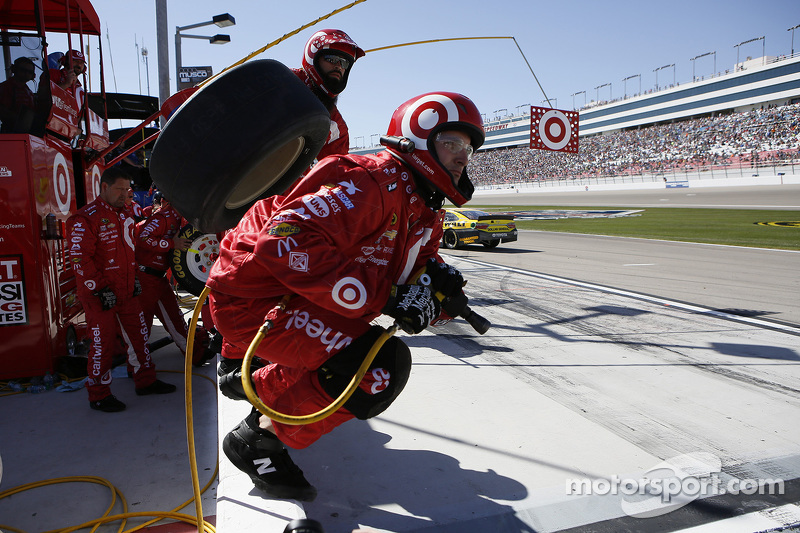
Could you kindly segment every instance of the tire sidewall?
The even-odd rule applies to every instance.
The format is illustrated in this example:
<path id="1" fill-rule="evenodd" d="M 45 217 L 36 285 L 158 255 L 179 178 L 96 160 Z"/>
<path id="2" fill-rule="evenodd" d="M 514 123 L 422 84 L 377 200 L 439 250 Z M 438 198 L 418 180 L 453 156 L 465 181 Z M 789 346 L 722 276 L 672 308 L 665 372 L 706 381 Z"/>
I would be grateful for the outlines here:
<path id="1" fill-rule="evenodd" d="M 174 279 L 182 289 L 196 296 L 200 295 L 205 287 L 207 277 L 207 273 L 203 279 L 196 275 L 197 268 L 189 262 L 194 256 L 195 252 L 181 251 L 174 248 L 170 253 L 170 268 Z M 190 246 L 190 250 L 196 250 L 196 245 L 201 239 L 208 238 L 210 234 L 203 232 L 191 225 L 187 224 L 181 228 L 178 234 L 179 237 L 188 239 L 193 242 Z M 210 265 L 206 265 L 206 271 L 210 271 Z"/>
<path id="2" fill-rule="evenodd" d="M 190 97 L 172 116 L 157 139 L 153 151 L 150 169 L 154 182 L 180 213 L 193 225 L 204 233 L 218 233 L 235 226 L 248 209 L 259 199 L 284 192 L 312 162 L 324 144 L 330 131 L 330 115 L 318 98 L 309 90 L 291 70 L 275 60 L 257 60 L 240 65 L 213 80 Z M 251 171 L 282 147 L 299 138 L 303 138 L 305 144 L 294 162 L 280 177 L 271 177 L 263 183 L 266 189 L 244 205 L 229 209 L 225 203 L 245 181 L 252 178 Z"/>

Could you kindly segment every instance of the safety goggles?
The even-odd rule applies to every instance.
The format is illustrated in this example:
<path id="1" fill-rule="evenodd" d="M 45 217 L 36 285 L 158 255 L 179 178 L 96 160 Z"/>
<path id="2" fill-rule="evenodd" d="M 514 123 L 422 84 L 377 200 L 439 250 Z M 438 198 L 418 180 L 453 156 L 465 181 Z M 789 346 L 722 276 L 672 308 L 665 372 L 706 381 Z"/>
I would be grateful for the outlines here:
<path id="1" fill-rule="evenodd" d="M 350 65 L 350 61 L 340 56 L 333 54 L 327 54 L 322 57 L 322 59 L 335 66 L 341 67 L 343 70 L 347 70 Z"/>
<path id="2" fill-rule="evenodd" d="M 445 133 L 439 133 L 434 140 L 450 152 L 454 154 L 459 154 L 462 150 L 466 150 L 468 160 L 472 157 L 474 150 L 472 146 L 459 138 L 450 136 Z"/>

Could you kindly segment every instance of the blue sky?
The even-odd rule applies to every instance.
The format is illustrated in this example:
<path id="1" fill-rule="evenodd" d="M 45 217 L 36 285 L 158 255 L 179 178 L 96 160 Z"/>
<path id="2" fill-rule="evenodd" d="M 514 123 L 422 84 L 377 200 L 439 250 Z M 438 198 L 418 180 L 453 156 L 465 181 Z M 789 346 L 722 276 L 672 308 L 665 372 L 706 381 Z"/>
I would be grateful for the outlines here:
<path id="1" fill-rule="evenodd" d="M 656 86 L 656 68 L 675 63 L 675 67 L 658 71 L 658 84 L 672 83 L 673 71 L 678 84 L 692 81 L 692 57 L 715 51 L 716 55 L 695 60 L 695 75 L 711 76 L 716 58 L 716 71 L 732 69 L 738 55 L 735 45 L 764 35 L 764 39 L 739 47 L 740 59 L 762 56 L 762 43 L 768 56 L 790 54 L 792 32 L 786 30 L 800 23 L 800 3 L 796 0 L 709 0 L 636 1 L 430 0 L 424 1 L 368 0 L 292 37 L 258 57 L 278 60 L 290 67 L 299 67 L 304 42 L 317 29 L 338 28 L 347 32 L 364 50 L 413 41 L 462 37 L 514 36 L 554 106 L 566 110 L 596 98 L 621 97 L 625 88 L 629 94 Z M 458 91 L 472 98 L 486 117 L 516 113 L 526 104 L 541 105 L 545 98 L 512 39 L 505 39 L 446 42 L 372 52 L 357 62 L 338 105 L 349 126 L 352 145 L 368 145 L 385 131 L 394 108 L 413 96 L 433 90 Z M 236 18 L 236 25 L 228 28 L 204 27 L 184 32 L 205 35 L 228 33 L 232 42 L 221 46 L 194 39 L 182 39 L 183 66 L 211 65 L 216 72 L 281 36 L 346 4 L 351 0 L 255 1 L 168 0 L 168 14 L 171 85 L 174 91 L 174 28 L 210 20 L 213 15 L 228 12 Z M 147 47 L 151 95 L 158 96 L 155 1 L 93 0 L 102 24 L 107 91 L 147 93 L 147 76 L 140 49 Z M 800 27 L 794 31 L 794 51 L 800 51 Z"/>

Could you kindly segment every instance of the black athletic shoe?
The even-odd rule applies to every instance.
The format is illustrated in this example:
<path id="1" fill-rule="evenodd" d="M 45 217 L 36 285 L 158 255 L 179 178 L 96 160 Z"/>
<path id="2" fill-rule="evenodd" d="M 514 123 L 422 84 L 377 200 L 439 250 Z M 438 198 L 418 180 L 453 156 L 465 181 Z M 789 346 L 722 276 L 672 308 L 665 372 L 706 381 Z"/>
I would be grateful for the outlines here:
<path id="1" fill-rule="evenodd" d="M 141 388 L 136 388 L 135 393 L 140 396 L 154 394 L 166 394 L 171 393 L 176 391 L 176 385 L 169 384 L 157 379 L 149 385 Z"/>
<path id="2" fill-rule="evenodd" d="M 317 491 L 304 477 L 302 471 L 291 459 L 286 449 L 276 436 L 269 431 L 258 428 L 259 412 L 254 410 L 251 414 L 236 426 L 223 440 L 222 449 L 231 462 L 250 477 L 256 487 L 271 497 L 282 499 L 292 499 L 311 502 L 316 498 Z"/>
<path id="3" fill-rule="evenodd" d="M 218 369 L 218 388 L 223 395 L 233 400 L 247 400 L 242 383 L 242 377 L 241 369 L 243 360 L 221 357 Z M 250 367 L 251 373 L 260 368 L 264 367 L 267 363 L 261 359 L 253 357 Z"/>
<path id="4" fill-rule="evenodd" d="M 225 396 L 233 400 L 246 400 L 248 399 L 242 383 L 242 375 L 241 368 L 237 368 L 236 370 L 218 376 L 218 387 L 220 392 Z"/>
<path id="5" fill-rule="evenodd" d="M 243 359 L 238 359 L 228 358 L 220 356 L 220 362 L 217 371 L 218 376 L 222 376 L 236 371 L 241 369 L 242 365 Z M 253 372 L 267 365 L 267 362 L 257 357 L 251 358 L 250 371 Z"/>
<path id="6" fill-rule="evenodd" d="M 111 394 L 97 401 L 90 401 L 90 409 L 106 412 L 119 412 L 126 409 L 126 405 Z"/>

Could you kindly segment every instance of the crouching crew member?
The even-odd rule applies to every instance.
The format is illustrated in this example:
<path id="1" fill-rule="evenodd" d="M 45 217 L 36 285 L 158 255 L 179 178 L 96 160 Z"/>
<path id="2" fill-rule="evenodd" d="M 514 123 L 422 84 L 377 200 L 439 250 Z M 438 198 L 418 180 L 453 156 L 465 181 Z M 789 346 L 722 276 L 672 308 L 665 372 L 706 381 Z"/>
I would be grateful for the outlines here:
<path id="1" fill-rule="evenodd" d="M 445 197 L 460 207 L 470 199 L 474 188 L 465 171 L 471 154 L 485 141 L 481 115 L 471 100 L 457 93 L 429 93 L 408 101 L 394 112 L 388 131 L 387 151 L 371 155 L 337 155 L 324 158 L 285 196 L 276 196 L 257 202 L 221 243 L 221 251 L 208 280 L 213 321 L 224 337 L 222 361 L 242 358 L 266 316 L 288 294 L 288 306 L 274 317 L 274 325 L 256 350 L 262 366 L 252 373 L 254 388 L 262 402 L 281 413 L 298 416 L 314 413 L 328 406 L 344 389 L 383 330 L 369 323 L 381 314 L 390 315 L 407 333 L 418 334 L 440 316 L 441 306 L 435 294 L 467 300 L 462 293 L 463 276 L 439 257 L 438 248 L 442 232 L 442 205 Z M 317 492 L 292 461 L 285 447 L 305 448 L 346 420 L 372 418 L 386 409 L 402 391 L 410 374 L 411 352 L 399 337 L 386 341 L 353 396 L 340 409 L 324 420 L 301 426 L 278 423 L 253 410 L 223 441 L 223 451 L 234 465 L 248 474 L 257 487 L 273 497 L 312 501 Z M 220 387 L 228 396 L 243 398 L 240 367 L 220 376 Z M 413 284 L 414 276 L 424 269 L 431 280 L 430 287 Z M 409 140 L 417 147 L 411 152 Z"/>

